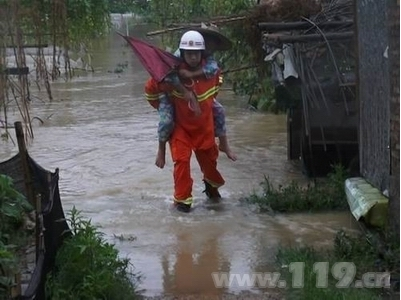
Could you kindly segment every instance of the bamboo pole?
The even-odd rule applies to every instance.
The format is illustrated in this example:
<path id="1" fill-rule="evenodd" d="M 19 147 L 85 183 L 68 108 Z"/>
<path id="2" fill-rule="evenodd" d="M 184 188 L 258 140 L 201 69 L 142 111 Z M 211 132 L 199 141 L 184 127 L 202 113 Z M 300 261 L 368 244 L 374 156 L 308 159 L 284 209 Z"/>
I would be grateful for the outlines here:
<path id="1" fill-rule="evenodd" d="M 43 219 L 42 210 L 41 199 L 41 195 L 38 194 L 36 198 L 35 209 L 36 214 L 36 218 L 35 223 L 36 223 L 35 234 L 35 251 L 36 251 L 35 255 L 36 259 L 36 263 L 37 263 L 39 259 L 39 255 L 44 248 L 43 245 Z"/>
<path id="2" fill-rule="evenodd" d="M 157 35 L 170 32 L 187 29 L 190 28 L 194 28 L 201 27 L 202 23 L 188 23 L 184 24 L 176 24 L 176 26 L 170 28 L 149 32 L 145 35 L 150 36 Z M 238 16 L 240 17 L 236 17 L 218 20 L 213 20 L 205 23 L 210 23 L 210 22 L 217 25 L 222 24 L 233 22 L 241 21 L 246 19 L 248 17 L 244 16 Z"/>
<path id="3" fill-rule="evenodd" d="M 240 21 L 244 20 L 248 17 L 244 16 L 240 16 L 224 17 L 223 16 L 219 17 L 213 18 L 207 21 L 203 21 L 203 23 L 208 23 L 215 24 L 215 25 L 228 23 Z M 175 23 L 169 24 L 173 27 L 187 26 L 190 27 L 197 27 L 201 26 L 202 21 L 196 21 L 193 23 Z"/>
<path id="4" fill-rule="evenodd" d="M 288 30 L 307 29 L 315 27 L 309 23 L 311 22 L 302 21 L 298 21 L 300 22 L 264 22 L 258 23 L 258 27 L 261 29 L 270 30 L 280 31 L 281 30 Z M 348 21 L 337 21 L 323 22 L 316 24 L 319 27 L 329 27 L 333 28 L 334 27 L 351 26 L 355 23 L 354 22 L 350 20 Z"/>
<path id="5" fill-rule="evenodd" d="M 348 32 L 335 33 L 317 34 L 295 35 L 287 35 L 275 34 L 267 35 L 266 37 L 268 40 L 277 41 L 285 43 L 292 43 L 301 42 L 307 43 L 312 41 L 329 40 L 343 40 L 350 39 L 354 37 L 354 32 L 350 31 L 346 31 Z"/>
<path id="6" fill-rule="evenodd" d="M 222 74 L 226 74 L 228 73 L 240 71 L 249 69 L 256 68 L 259 66 L 257 65 L 248 65 L 250 66 L 246 66 L 230 69 L 229 69 L 222 71 Z"/>
<path id="7" fill-rule="evenodd" d="M 152 31 L 153 32 L 149 32 L 145 35 L 150 36 L 157 35 L 161 34 L 175 31 L 182 30 L 189 28 L 191 27 L 189 26 L 181 26 L 179 27 L 167 28 L 167 29 Z"/>

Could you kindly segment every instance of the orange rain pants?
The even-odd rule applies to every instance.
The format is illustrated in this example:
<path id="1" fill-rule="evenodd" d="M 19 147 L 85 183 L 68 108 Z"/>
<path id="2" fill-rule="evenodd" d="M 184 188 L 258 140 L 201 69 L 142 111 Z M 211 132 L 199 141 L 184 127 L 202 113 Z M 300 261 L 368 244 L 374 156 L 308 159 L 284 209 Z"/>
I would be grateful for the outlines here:
<path id="1" fill-rule="evenodd" d="M 192 151 L 194 151 L 205 181 L 218 188 L 224 184 L 224 180 L 217 168 L 217 160 L 219 152 L 215 141 L 213 117 L 212 107 L 214 97 L 218 91 L 219 87 L 219 75 L 212 78 L 200 78 L 192 82 L 192 90 L 197 96 L 200 106 L 202 112 L 200 116 L 195 116 L 194 112 L 188 107 L 188 102 L 184 100 L 182 95 L 177 92 L 166 85 L 157 83 L 153 78 L 149 79 L 145 87 L 146 96 L 150 104 L 156 108 L 158 103 L 157 100 L 160 93 L 168 92 L 175 109 L 175 126 L 169 141 L 172 158 L 174 165 L 174 200 L 177 202 L 183 202 L 186 204 L 192 204 L 192 188 L 193 182 L 190 171 L 190 162 Z"/>
<path id="2" fill-rule="evenodd" d="M 190 173 L 190 162 L 192 151 L 191 146 L 179 139 L 172 140 L 170 142 L 170 146 L 172 157 L 174 164 L 174 170 L 173 174 L 174 178 L 174 198 L 177 202 L 181 201 L 187 204 L 192 204 L 192 190 L 193 180 Z M 217 163 L 218 151 L 217 144 L 208 149 L 202 149 L 194 150 L 196 158 L 203 174 L 203 179 L 215 187 L 219 187 L 224 184 L 224 180 L 217 169 Z"/>

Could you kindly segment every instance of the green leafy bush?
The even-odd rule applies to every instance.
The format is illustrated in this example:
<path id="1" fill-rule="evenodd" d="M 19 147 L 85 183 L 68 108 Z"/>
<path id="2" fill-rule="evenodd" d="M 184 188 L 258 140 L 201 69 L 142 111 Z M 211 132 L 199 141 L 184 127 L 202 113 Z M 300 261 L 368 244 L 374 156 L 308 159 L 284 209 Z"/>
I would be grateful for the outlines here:
<path id="1" fill-rule="evenodd" d="M 61 299 L 66 300 L 71 299 L 90 300 L 95 299 L 122 300 L 134 299 L 138 297 L 136 290 L 140 277 L 132 272 L 133 267 L 130 263 L 128 259 L 120 259 L 114 245 L 107 243 L 103 236 L 91 222 L 81 217 L 79 212 L 74 207 L 69 214 L 69 222 L 73 235 L 69 238 L 65 240 L 56 257 L 55 269 L 49 276 L 46 285 L 46 296 L 50 299 L 54 300 Z"/>
<path id="2" fill-rule="evenodd" d="M 295 182 L 292 182 L 286 186 L 281 185 L 276 189 L 266 176 L 262 184 L 263 190 L 263 195 L 253 194 L 245 199 L 246 202 L 257 204 L 262 212 L 289 212 L 312 211 L 337 210 L 345 210 L 348 206 L 345 193 L 344 184 L 347 174 L 344 168 L 340 166 L 335 166 L 333 170 L 328 176 L 326 180 L 304 187 Z"/>
<path id="3" fill-rule="evenodd" d="M 348 287 L 340 288 L 336 286 L 341 281 L 331 275 L 328 268 L 327 273 L 322 272 L 322 268 L 316 268 L 319 262 L 323 264 L 327 262 L 330 268 L 337 262 L 341 262 L 341 259 L 332 255 L 333 253 L 329 251 L 319 251 L 311 247 L 292 247 L 290 248 L 280 248 L 277 254 L 276 261 L 281 275 L 280 279 L 284 280 L 288 283 L 292 283 L 295 278 L 295 272 L 291 267 L 294 262 L 303 265 L 301 282 L 299 282 L 300 277 L 297 278 L 297 284 L 301 283 L 302 287 L 298 287 L 288 284 L 284 292 L 285 299 L 314 299 L 341 300 L 345 299 L 350 300 L 357 300 L 361 299 L 372 300 L 381 299 L 379 295 L 379 289 L 356 288 Z M 353 257 L 351 261 L 359 267 L 360 265 L 357 257 Z M 341 275 L 345 276 L 345 272 Z"/>
<path id="4" fill-rule="evenodd" d="M 151 1 L 143 0 L 109 0 L 109 6 L 110 12 L 115 13 L 121 13 L 121 14 L 125 13 L 132 12 L 137 14 L 146 15 L 147 12 L 149 8 L 149 2 Z"/>
<path id="5" fill-rule="evenodd" d="M 8 297 L 10 290 L 14 283 L 14 277 L 12 276 L 17 270 L 17 259 L 14 253 L 14 246 L 5 245 L 1 240 L 0 243 L 0 300 L 4 299 L 8 299 Z"/>
<path id="6" fill-rule="evenodd" d="M 351 234 L 340 229 L 335 236 L 332 249 L 319 249 L 307 246 L 297 247 L 280 247 L 276 256 L 276 262 L 283 279 L 290 283 L 294 278 L 295 271 L 289 267 L 295 262 L 303 264 L 303 288 L 297 288 L 293 286 L 287 286 L 285 293 L 285 299 L 324 299 L 328 300 L 355 299 L 394 299 L 398 296 L 395 292 L 399 283 L 400 266 L 399 243 L 392 232 L 388 229 L 383 231 L 370 230 L 365 233 Z M 359 280 L 363 278 L 364 274 L 374 274 L 370 272 L 376 272 L 375 284 L 391 285 L 381 288 L 377 287 L 357 288 L 353 285 L 355 280 L 347 281 L 348 276 L 352 275 L 351 279 Z M 338 272 L 333 271 L 335 264 L 341 262 L 352 262 L 352 264 L 345 264 Z M 389 282 L 385 276 L 386 272 L 390 274 Z M 327 262 L 327 268 L 321 267 Z M 319 281 L 321 286 L 316 286 Z M 384 276 L 379 278 L 380 274 Z"/>
<path id="7" fill-rule="evenodd" d="M 18 265 L 17 253 L 18 247 L 22 240 L 20 236 L 25 237 L 25 232 L 20 228 L 23 224 L 25 213 L 31 211 L 32 207 L 25 197 L 14 188 L 12 179 L 6 175 L 0 174 L 0 258 L 0 299 L 7 299 L 10 289 L 14 283 L 14 275 L 17 271 Z"/>
<path id="8" fill-rule="evenodd" d="M 23 195 L 13 188 L 13 182 L 11 178 L 5 175 L 0 174 L 0 237 L 4 242 L 8 242 L 11 236 L 23 223 L 23 218 L 25 213 L 33 209 L 29 202 L 26 200 L 24 195 Z"/>

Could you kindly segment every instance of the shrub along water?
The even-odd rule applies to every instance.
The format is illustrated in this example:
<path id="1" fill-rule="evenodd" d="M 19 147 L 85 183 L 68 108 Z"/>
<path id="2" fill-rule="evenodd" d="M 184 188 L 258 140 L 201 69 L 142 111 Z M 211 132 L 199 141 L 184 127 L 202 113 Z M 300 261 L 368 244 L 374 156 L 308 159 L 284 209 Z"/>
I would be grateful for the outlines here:
<path id="1" fill-rule="evenodd" d="M 286 282 L 285 299 L 323 299 L 327 300 L 358 299 L 387 299 L 399 288 L 400 268 L 400 250 L 399 237 L 394 236 L 389 229 L 371 230 L 366 233 L 361 233 L 355 236 L 342 231 L 337 232 L 334 241 L 334 248 L 327 250 L 315 249 L 311 247 L 300 247 L 280 248 L 276 256 L 277 267 L 282 277 Z M 344 188 L 344 184 L 347 174 L 342 166 L 335 166 L 326 179 L 305 188 L 294 182 L 287 186 L 279 186 L 276 190 L 267 177 L 262 184 L 263 192 L 262 196 L 254 194 L 245 199 L 248 203 L 258 204 L 261 212 L 296 212 L 332 210 L 346 210 L 348 206 Z M 354 287 L 355 280 L 364 280 L 363 274 L 368 274 L 377 276 L 366 281 L 358 288 Z M 373 283 L 378 285 L 372 287 Z M 294 278 L 301 274 L 299 278 Z"/>
<path id="2" fill-rule="evenodd" d="M 15 283 L 15 279 L 14 275 L 18 273 L 19 261 L 20 257 L 18 255 L 21 249 L 27 241 L 28 233 L 23 228 L 24 220 L 24 216 L 33 209 L 33 208 L 23 195 L 15 189 L 11 178 L 5 175 L 0 174 L 0 258 L 0 299 L 8 299 L 10 294 L 10 289 Z"/>
<path id="3" fill-rule="evenodd" d="M 85 220 L 74 207 L 69 213 L 68 221 L 73 234 L 71 238 L 67 239 L 57 254 L 54 271 L 50 274 L 46 283 L 46 298 L 54 300 L 61 299 L 65 300 L 72 299 L 88 300 L 97 299 L 119 300 L 132 299 L 139 297 L 136 290 L 138 284 L 140 280 L 140 275 L 133 272 L 133 268 L 128 259 L 123 259 L 119 258 L 117 250 L 103 238 L 103 234 L 97 230 L 96 226 L 92 225 L 90 220 Z"/>
<path id="4" fill-rule="evenodd" d="M 327 179 L 309 185 L 305 188 L 295 182 L 291 182 L 288 186 L 280 186 L 276 189 L 266 176 L 262 184 L 263 190 L 263 195 L 253 194 L 245 199 L 246 202 L 257 204 L 262 212 L 299 212 L 310 211 L 337 210 L 345 210 L 348 206 L 344 189 L 344 182 L 347 177 L 345 169 L 341 166 L 334 166 L 332 172 L 328 175 Z"/>
<path id="5" fill-rule="evenodd" d="M 311 247 L 283 248 L 279 249 L 276 258 L 277 266 L 283 279 L 287 281 L 286 299 L 314 299 L 337 300 L 348 299 L 352 300 L 367 299 L 389 299 L 399 287 L 399 267 L 400 263 L 399 250 L 399 245 L 394 238 L 388 235 L 380 237 L 381 233 L 377 232 L 370 234 L 351 236 L 343 231 L 339 231 L 336 236 L 334 242 L 334 248 L 328 251 L 317 250 Z M 303 268 L 294 269 L 294 262 L 301 263 Z M 363 284 L 358 287 L 357 280 L 363 280 Z M 303 275 L 294 281 L 296 275 Z M 369 279 L 363 276 L 368 273 Z M 398 288 L 396 282 L 398 279 Z"/>

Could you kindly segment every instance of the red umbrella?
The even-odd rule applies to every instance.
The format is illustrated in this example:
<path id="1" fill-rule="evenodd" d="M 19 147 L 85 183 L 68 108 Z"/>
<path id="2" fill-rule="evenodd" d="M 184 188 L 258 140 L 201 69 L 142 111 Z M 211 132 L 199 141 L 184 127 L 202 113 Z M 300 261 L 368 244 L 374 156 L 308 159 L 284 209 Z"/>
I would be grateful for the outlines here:
<path id="1" fill-rule="evenodd" d="M 144 67 L 149 73 L 156 81 L 160 82 L 175 68 L 181 63 L 181 59 L 168 52 L 148 43 L 136 38 L 122 35 L 123 34 L 117 33 L 121 36 L 127 41 L 137 56 Z"/>

